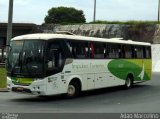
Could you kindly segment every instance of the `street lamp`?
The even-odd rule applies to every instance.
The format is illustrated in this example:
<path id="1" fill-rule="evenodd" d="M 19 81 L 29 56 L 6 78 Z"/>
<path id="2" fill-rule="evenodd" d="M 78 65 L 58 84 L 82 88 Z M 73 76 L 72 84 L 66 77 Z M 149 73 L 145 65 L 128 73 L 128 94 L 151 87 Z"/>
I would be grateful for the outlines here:
<path id="1" fill-rule="evenodd" d="M 6 45 L 7 47 L 6 47 L 6 57 L 8 59 L 9 45 L 10 45 L 10 41 L 12 37 L 13 0 L 9 0 L 9 11 L 8 11 L 8 25 L 7 25 L 7 42 L 6 42 Z M 6 64 L 7 64 L 7 63 Z M 7 65 L 6 65 L 7 66 Z"/>
<path id="2" fill-rule="evenodd" d="M 12 38 L 12 26 L 13 12 L 13 0 L 9 0 L 9 5 L 8 18 L 7 32 L 7 46 L 9 46 L 11 38 Z"/>
<path id="3" fill-rule="evenodd" d="M 158 2 L 158 23 L 160 20 L 160 0 Z"/>
<path id="4" fill-rule="evenodd" d="M 94 0 L 94 11 L 93 22 L 97 21 L 96 20 L 96 0 Z"/>

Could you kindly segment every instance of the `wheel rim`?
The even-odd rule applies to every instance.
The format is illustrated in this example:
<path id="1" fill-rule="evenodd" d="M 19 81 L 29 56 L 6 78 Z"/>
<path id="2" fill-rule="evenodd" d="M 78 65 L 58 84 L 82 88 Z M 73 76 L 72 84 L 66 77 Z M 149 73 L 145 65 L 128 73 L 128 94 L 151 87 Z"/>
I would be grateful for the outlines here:
<path id="1" fill-rule="evenodd" d="M 129 87 L 131 86 L 131 79 L 129 77 L 126 81 L 126 86 Z"/>
<path id="2" fill-rule="evenodd" d="M 73 96 L 75 94 L 76 90 L 74 86 L 73 85 L 69 85 L 68 90 L 67 92 L 69 96 Z"/>

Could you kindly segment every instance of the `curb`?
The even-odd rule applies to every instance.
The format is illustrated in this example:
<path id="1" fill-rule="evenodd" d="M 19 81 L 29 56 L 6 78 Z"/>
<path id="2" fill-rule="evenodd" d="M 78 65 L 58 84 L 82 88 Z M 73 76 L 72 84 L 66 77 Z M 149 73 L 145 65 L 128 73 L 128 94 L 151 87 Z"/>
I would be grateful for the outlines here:
<path id="1" fill-rule="evenodd" d="M 0 88 L 0 92 L 9 92 L 7 88 Z"/>

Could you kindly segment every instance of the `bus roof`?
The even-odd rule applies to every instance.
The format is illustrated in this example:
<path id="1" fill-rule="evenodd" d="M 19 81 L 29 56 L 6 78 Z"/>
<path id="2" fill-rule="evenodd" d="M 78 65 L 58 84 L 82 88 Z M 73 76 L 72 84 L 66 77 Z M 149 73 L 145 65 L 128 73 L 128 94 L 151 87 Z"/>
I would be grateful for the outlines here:
<path id="1" fill-rule="evenodd" d="M 123 40 L 123 38 L 108 38 L 110 39 L 104 38 L 89 37 L 83 36 L 74 35 L 58 34 L 52 34 L 40 33 L 38 34 L 30 34 L 26 35 L 18 36 L 12 39 L 11 40 L 11 41 L 18 40 L 43 40 L 58 39 L 66 39 L 75 40 L 90 41 L 104 42 L 115 43 L 126 44 L 141 45 L 145 45 L 149 46 L 152 44 L 144 42 L 140 42 L 129 40 Z"/>

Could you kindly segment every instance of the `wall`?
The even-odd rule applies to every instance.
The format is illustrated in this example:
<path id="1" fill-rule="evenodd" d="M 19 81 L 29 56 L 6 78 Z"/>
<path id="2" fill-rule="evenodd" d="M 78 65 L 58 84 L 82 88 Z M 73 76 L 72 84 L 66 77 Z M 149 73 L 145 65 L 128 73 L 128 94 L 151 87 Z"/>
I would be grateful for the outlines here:
<path id="1" fill-rule="evenodd" d="M 144 24 L 130 25 L 109 24 L 83 24 L 81 25 L 45 25 L 39 26 L 38 30 L 39 29 L 41 29 L 41 32 L 48 33 L 52 33 L 56 31 L 68 31 L 73 33 L 77 35 L 90 36 L 96 37 L 107 38 L 121 37 L 127 40 L 127 39 L 131 39 L 131 40 L 147 42 L 154 43 L 160 43 L 160 25 L 148 25 Z"/>
<path id="2" fill-rule="evenodd" d="M 152 47 L 152 71 L 155 72 L 160 72 L 160 44 L 153 44 Z"/>

